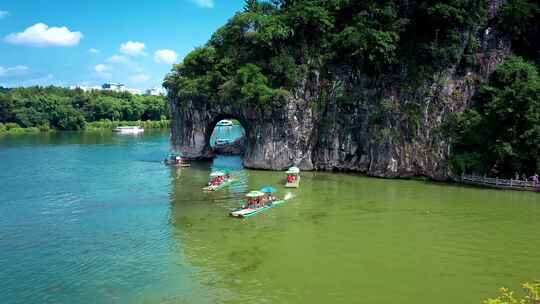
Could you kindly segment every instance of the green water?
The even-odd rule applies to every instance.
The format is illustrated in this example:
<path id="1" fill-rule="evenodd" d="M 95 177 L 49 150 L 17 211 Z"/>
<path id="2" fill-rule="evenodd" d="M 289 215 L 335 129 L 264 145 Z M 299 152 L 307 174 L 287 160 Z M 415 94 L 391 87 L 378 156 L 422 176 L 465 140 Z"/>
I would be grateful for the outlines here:
<path id="1" fill-rule="evenodd" d="M 383 180 L 345 174 L 303 173 L 300 190 L 285 190 L 281 185 L 285 176 L 279 172 L 242 170 L 240 157 L 220 157 L 212 162 L 195 163 L 188 169 L 173 169 L 160 164 L 169 147 L 167 132 L 148 132 L 141 137 L 121 136 L 99 132 L 20 136 L 0 138 L 0 303 L 466 303 L 480 303 L 503 285 L 517 287 L 521 281 L 540 279 L 540 195 L 533 193 L 511 192 L 460 187 L 415 181 Z M 280 196 L 289 198 L 285 204 L 246 220 L 227 217 L 228 210 L 238 206 L 244 193 L 265 185 L 277 186 Z M 231 169 L 239 181 L 217 194 L 201 192 L 212 167 Z"/>

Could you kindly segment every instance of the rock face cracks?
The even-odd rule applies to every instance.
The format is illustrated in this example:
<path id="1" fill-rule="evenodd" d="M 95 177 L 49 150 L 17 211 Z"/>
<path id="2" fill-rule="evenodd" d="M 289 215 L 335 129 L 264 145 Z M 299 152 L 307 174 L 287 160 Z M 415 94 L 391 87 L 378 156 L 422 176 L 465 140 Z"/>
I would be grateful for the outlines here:
<path id="1" fill-rule="evenodd" d="M 472 96 L 477 88 L 479 75 L 471 74 L 458 79 L 447 76 L 436 83 L 426 84 L 406 93 L 398 88 L 392 87 L 372 89 L 361 86 L 357 89 L 366 92 L 362 98 L 346 103 L 333 101 L 322 104 L 315 102 L 310 98 L 291 96 L 285 103 L 262 105 L 236 105 L 232 103 L 197 103 L 185 101 L 179 106 L 175 100 L 171 100 L 173 116 L 172 131 L 172 143 L 174 148 L 194 159 L 213 158 L 214 153 L 209 144 L 211 134 L 217 122 L 225 118 L 239 119 L 246 132 L 244 165 L 249 168 L 276 170 L 283 170 L 294 164 L 303 170 L 325 170 L 356 171 L 379 177 L 399 177 L 426 176 L 436 180 L 446 180 L 453 174 L 449 171 L 448 160 L 451 145 L 443 130 L 446 119 L 453 113 L 459 113 L 468 107 Z M 502 53 L 492 53 L 489 61 L 499 61 Z"/>
<path id="2" fill-rule="evenodd" d="M 448 162 L 451 144 L 444 131 L 445 123 L 452 114 L 461 112 L 470 106 L 472 97 L 482 82 L 486 79 L 509 52 L 509 45 L 497 37 L 494 29 L 486 28 L 478 39 L 482 46 L 476 56 L 480 66 L 474 71 L 457 72 L 451 69 L 421 83 L 382 81 L 378 79 L 371 79 L 360 71 L 334 70 L 332 81 L 319 81 L 318 72 L 314 70 L 304 77 L 304 81 L 282 102 L 271 104 L 240 104 L 229 102 L 178 100 L 169 96 L 173 116 L 172 131 L 172 143 L 174 148 L 195 159 L 212 158 L 214 153 L 208 144 L 213 128 L 221 119 L 228 118 L 238 119 L 246 130 L 246 143 L 244 165 L 249 168 L 279 170 L 295 165 L 304 170 L 329 170 L 354 171 L 380 177 L 400 177 L 425 176 L 437 180 L 445 180 L 453 177 Z M 345 91 L 352 97 L 344 101 L 336 96 Z"/>

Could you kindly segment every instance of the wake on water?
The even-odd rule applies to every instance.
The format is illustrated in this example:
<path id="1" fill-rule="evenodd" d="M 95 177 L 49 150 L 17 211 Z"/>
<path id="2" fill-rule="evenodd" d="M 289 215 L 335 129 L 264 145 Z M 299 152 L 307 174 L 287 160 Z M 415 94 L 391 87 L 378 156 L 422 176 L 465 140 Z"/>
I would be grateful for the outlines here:
<path id="1" fill-rule="evenodd" d="M 285 201 L 289 200 L 293 198 L 294 198 L 294 194 L 293 194 L 289 192 L 287 193 L 286 194 L 284 198 Z"/>

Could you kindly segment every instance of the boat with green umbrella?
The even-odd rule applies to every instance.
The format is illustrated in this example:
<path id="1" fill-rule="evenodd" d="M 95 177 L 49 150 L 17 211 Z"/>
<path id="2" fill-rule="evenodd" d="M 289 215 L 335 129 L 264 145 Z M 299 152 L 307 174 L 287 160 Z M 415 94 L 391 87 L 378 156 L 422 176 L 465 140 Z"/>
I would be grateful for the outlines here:
<path id="1" fill-rule="evenodd" d="M 230 174 L 226 172 L 222 171 L 215 171 L 210 174 L 210 179 L 207 187 L 204 187 L 203 190 L 208 191 L 217 191 L 225 187 L 233 182 L 234 180 Z"/>
<path id="2" fill-rule="evenodd" d="M 231 216 L 239 218 L 245 218 L 250 217 L 269 209 L 281 204 L 285 203 L 285 200 L 279 200 L 274 194 L 278 191 L 272 187 L 265 187 L 258 191 L 252 191 L 246 194 L 247 201 L 242 207 L 232 211 L 230 214 Z"/>
<path id="3" fill-rule="evenodd" d="M 286 171 L 287 177 L 286 183 L 285 186 L 287 188 L 299 188 L 300 178 L 300 169 L 297 167 L 291 167 Z"/>

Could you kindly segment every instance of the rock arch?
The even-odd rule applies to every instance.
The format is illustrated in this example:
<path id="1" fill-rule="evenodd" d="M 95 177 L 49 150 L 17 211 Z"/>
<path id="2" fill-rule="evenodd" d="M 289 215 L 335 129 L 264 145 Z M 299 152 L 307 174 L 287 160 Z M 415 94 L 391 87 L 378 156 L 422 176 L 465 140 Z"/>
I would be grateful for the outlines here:
<path id="1" fill-rule="evenodd" d="M 182 152 L 192 159 L 207 159 L 215 156 L 209 144 L 212 132 L 217 123 L 223 119 L 238 119 L 244 128 L 246 135 L 246 149 L 244 157 L 244 165 L 249 168 L 276 170 L 283 170 L 295 164 L 305 171 L 314 169 L 311 159 L 313 128 L 311 121 L 311 111 L 300 106 L 296 111 L 283 104 L 261 105 L 242 105 L 231 103 L 205 103 L 199 104 L 189 101 L 180 106 L 173 101 L 171 105 L 173 117 L 172 130 L 172 145 L 175 150 Z M 303 123 L 299 124 L 300 119 Z"/>
<path id="2" fill-rule="evenodd" d="M 219 122 L 225 119 L 232 120 L 236 120 L 240 121 L 240 124 L 244 132 L 244 136 L 240 138 L 237 138 L 234 142 L 229 145 L 225 147 L 211 147 L 211 150 L 215 153 L 222 154 L 243 155 L 245 150 L 246 142 L 245 128 L 244 126 L 247 122 L 242 123 L 242 119 L 236 117 L 232 117 L 227 115 L 218 115 L 212 122 L 207 130 L 208 132 L 206 136 L 206 140 L 210 142 L 212 141 L 212 136 L 216 130 L 217 126 Z"/>

